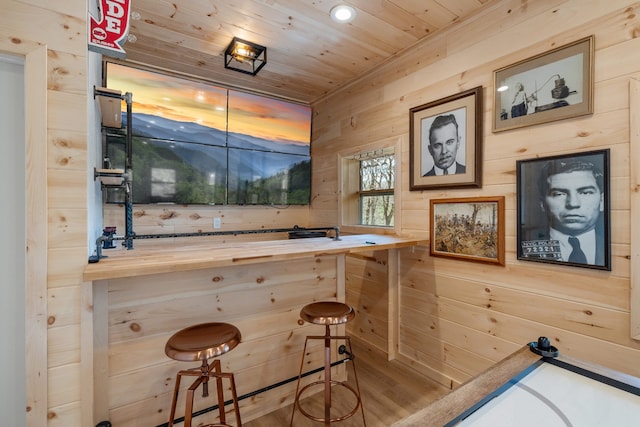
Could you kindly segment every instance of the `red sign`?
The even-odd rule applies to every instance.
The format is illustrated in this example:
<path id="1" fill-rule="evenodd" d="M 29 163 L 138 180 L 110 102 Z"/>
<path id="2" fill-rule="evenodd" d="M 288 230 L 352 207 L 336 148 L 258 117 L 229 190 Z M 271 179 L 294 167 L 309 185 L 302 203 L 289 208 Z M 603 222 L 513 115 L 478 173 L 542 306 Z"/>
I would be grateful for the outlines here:
<path id="1" fill-rule="evenodd" d="M 99 20 L 97 21 L 90 15 L 89 49 L 111 56 L 124 57 L 125 52 L 122 46 L 126 40 L 129 28 L 130 12 L 130 0 L 101 0 L 101 15 Z"/>

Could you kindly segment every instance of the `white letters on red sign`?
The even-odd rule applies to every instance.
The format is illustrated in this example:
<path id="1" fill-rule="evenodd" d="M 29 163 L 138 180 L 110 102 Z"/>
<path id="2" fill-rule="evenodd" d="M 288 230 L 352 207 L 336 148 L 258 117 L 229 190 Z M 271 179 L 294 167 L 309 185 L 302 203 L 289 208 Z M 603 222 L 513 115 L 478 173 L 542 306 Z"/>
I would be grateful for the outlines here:
<path id="1" fill-rule="evenodd" d="M 122 57 L 125 53 L 121 46 L 125 41 L 129 26 L 129 16 L 130 0 L 101 0 L 102 17 L 98 22 L 90 16 L 90 35 L 89 48 L 97 51 L 101 53 L 112 53 L 117 57 Z"/>

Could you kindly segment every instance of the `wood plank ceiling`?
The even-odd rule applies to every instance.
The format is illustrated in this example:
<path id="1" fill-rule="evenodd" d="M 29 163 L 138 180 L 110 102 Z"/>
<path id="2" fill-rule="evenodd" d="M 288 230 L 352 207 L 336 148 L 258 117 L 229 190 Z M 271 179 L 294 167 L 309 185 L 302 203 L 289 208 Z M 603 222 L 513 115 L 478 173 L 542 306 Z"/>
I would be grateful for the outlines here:
<path id="1" fill-rule="evenodd" d="M 497 0 L 351 0 L 344 2 L 332 0 L 132 0 L 131 5 L 132 19 L 129 34 L 130 40 L 123 45 L 127 53 L 126 60 L 204 79 L 224 86 L 244 88 L 252 91 L 307 104 L 311 104 L 357 78 L 418 41 L 472 15 Z M 224 68 L 224 51 L 234 36 L 262 45 L 267 47 L 267 64 L 255 77 Z M 341 2 L 356 8 L 356 18 L 348 24 L 334 22 L 330 16 L 330 9 Z"/>

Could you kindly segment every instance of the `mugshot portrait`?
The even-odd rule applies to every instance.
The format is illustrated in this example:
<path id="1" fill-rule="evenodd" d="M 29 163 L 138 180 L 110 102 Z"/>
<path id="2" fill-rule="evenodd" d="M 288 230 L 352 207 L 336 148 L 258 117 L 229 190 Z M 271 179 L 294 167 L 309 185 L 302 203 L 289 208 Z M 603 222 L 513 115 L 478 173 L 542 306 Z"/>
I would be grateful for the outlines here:
<path id="1" fill-rule="evenodd" d="M 517 247 L 518 259 L 522 260 L 564 264 L 581 267 L 610 270 L 609 203 L 609 150 L 595 151 L 527 160 L 517 161 L 517 206 L 518 214 Z"/>
<path id="2" fill-rule="evenodd" d="M 464 131 L 466 127 L 466 108 L 455 109 L 436 116 L 421 119 L 422 150 L 421 171 L 421 176 L 430 176 L 454 174 L 464 174 L 466 170 L 465 147 L 466 147 Z"/>
<path id="3" fill-rule="evenodd" d="M 483 135 L 482 116 L 483 107 L 482 100 L 482 87 L 477 87 L 472 89 L 410 109 L 410 190 L 418 190 L 442 188 L 481 187 L 482 171 L 482 139 Z"/>

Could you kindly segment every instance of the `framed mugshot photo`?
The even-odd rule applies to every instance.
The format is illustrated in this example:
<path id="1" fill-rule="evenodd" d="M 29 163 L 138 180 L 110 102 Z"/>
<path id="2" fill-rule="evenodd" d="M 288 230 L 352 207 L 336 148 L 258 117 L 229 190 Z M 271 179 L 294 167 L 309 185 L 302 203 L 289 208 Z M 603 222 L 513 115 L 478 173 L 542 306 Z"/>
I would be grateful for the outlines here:
<path id="1" fill-rule="evenodd" d="M 478 87 L 410 109 L 410 191 L 441 188 L 481 187 L 482 169 L 482 137 L 483 133 L 482 120 L 482 87 Z"/>
<path id="2" fill-rule="evenodd" d="M 517 161 L 516 167 L 517 177 L 517 258 L 521 260 L 560 264 L 611 271 L 610 236 L 609 165 L 609 149 Z"/>

